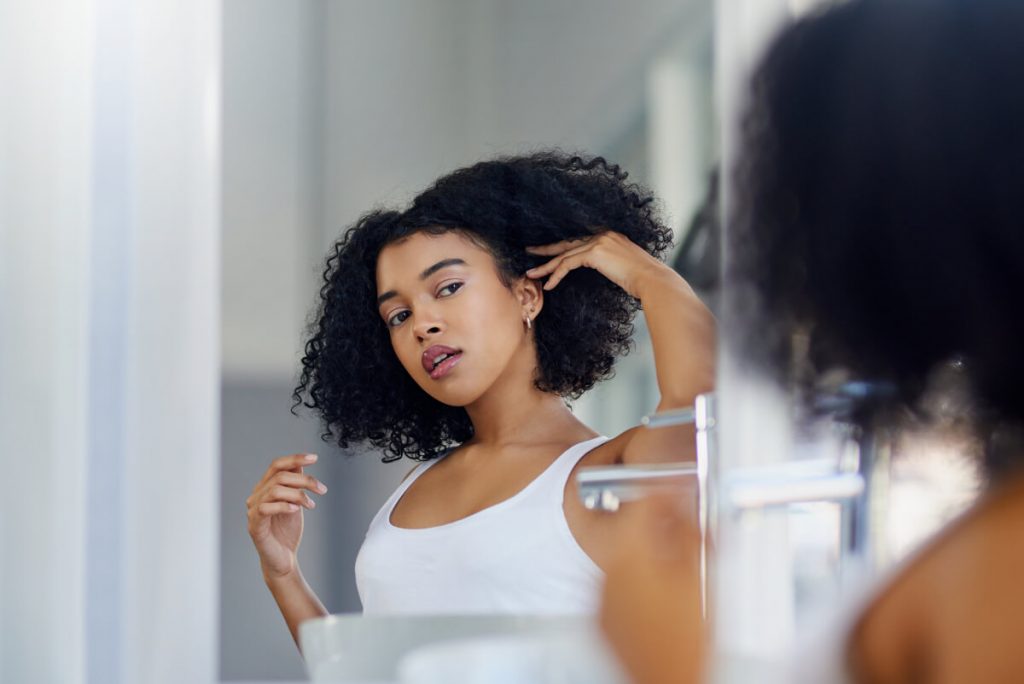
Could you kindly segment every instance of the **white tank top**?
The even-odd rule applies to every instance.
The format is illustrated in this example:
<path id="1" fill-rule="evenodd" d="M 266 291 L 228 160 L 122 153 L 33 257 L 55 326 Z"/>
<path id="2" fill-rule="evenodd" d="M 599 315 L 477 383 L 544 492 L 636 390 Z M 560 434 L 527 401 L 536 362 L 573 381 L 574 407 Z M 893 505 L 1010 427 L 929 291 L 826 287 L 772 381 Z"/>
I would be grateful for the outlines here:
<path id="1" fill-rule="evenodd" d="M 601 435 L 570 447 L 523 489 L 510 498 L 457 521 L 433 527 L 416 529 L 394 527 L 390 520 L 394 507 L 413 482 L 437 461 L 421 463 L 384 504 L 371 523 L 356 561 L 355 575 L 364 614 L 596 614 L 603 573 L 574 539 L 563 512 L 564 489 L 571 471 L 586 453 L 609 439 Z"/>

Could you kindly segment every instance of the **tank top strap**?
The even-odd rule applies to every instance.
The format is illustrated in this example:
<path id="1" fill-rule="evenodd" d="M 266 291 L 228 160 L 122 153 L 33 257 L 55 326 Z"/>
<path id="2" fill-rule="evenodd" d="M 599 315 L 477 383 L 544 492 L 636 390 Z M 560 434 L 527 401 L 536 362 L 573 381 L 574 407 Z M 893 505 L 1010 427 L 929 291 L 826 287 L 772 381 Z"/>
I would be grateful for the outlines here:
<path id="1" fill-rule="evenodd" d="M 394 508 L 397 503 L 404 494 L 419 477 L 431 467 L 444 458 L 452 449 L 448 449 L 443 455 L 436 458 L 418 463 L 410 473 L 405 478 L 385 502 L 369 524 L 371 528 L 377 525 L 384 520 L 389 519 Z"/>
<path id="2" fill-rule="evenodd" d="M 556 460 L 539 478 L 538 486 L 535 491 L 536 495 L 556 504 L 560 507 L 563 503 L 565 487 L 573 470 L 582 458 L 595 448 L 608 441 L 610 438 L 602 435 L 574 445 L 561 454 Z"/>

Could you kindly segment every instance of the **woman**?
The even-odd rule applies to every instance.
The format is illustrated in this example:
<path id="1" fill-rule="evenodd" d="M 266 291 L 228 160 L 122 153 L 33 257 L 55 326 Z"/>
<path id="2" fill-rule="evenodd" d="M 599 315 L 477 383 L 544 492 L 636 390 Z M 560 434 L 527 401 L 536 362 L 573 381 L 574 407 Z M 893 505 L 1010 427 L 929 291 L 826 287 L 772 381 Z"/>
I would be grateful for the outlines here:
<path id="1" fill-rule="evenodd" d="M 916 426 L 934 419 L 922 392 L 955 367 L 971 389 L 975 432 L 982 442 L 989 485 L 974 507 L 905 564 L 847 623 L 828 663 L 808 665 L 821 651 L 804 654 L 803 682 L 1024 682 L 1024 595 L 1019 586 L 1024 567 L 1024 308 L 1024 126 L 1024 4 L 997 0 L 854 0 L 791 25 L 771 47 L 755 76 L 737 189 L 738 212 L 730 242 L 735 254 L 733 278 L 746 302 L 757 298 L 740 329 L 757 330 L 757 338 L 742 343 L 749 357 L 802 397 L 810 397 L 826 373 L 886 383 L 896 390 L 896 403 L 860 412 L 863 423 L 901 427 L 909 414 Z M 691 590 L 694 578 L 684 565 L 656 550 L 654 540 L 673 534 L 685 556 L 688 525 L 663 507 L 624 529 L 622 554 L 609 572 L 604 621 L 638 683 L 697 681 L 696 662 L 649 641 L 638 625 L 655 619 L 670 639 L 702 634 Z M 660 538 L 650 530 L 653 520 L 663 526 Z M 681 601 L 667 611 L 667 594 Z"/>
<path id="2" fill-rule="evenodd" d="M 670 232 L 655 218 L 651 197 L 602 159 L 585 160 L 552 152 L 482 162 L 442 178 L 402 212 L 379 211 L 366 215 L 339 240 L 326 264 L 318 323 L 307 345 L 296 399 L 321 413 L 329 436 L 343 446 L 364 440 L 383 450 L 385 462 L 407 457 L 420 462 L 373 520 L 356 563 L 358 589 L 366 613 L 591 613 L 595 609 L 613 518 L 586 510 L 572 493 L 572 472 L 583 465 L 687 458 L 688 431 L 629 430 L 609 440 L 579 421 L 565 404 L 611 374 L 615 358 L 629 349 L 634 312 L 643 307 L 654 349 L 661 410 L 691 405 L 696 395 L 711 389 L 714 375 L 714 320 L 686 283 L 658 259 L 669 245 Z M 249 529 L 267 582 L 294 636 L 301 621 L 327 612 L 303 579 L 296 558 L 304 511 L 314 505 L 307 492 L 324 493 L 323 485 L 303 471 L 316 457 L 296 454 L 275 460 L 249 498 Z"/>

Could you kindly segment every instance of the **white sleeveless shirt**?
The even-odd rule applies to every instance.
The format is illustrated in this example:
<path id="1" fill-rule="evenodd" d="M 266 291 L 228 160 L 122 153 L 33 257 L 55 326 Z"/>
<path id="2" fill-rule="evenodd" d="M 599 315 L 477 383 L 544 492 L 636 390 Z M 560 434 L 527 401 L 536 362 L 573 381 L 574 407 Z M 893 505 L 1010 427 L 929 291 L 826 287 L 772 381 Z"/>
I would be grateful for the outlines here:
<path id="1" fill-rule="evenodd" d="M 595 614 L 604 574 L 574 539 L 563 512 L 564 490 L 571 471 L 585 454 L 609 439 L 603 435 L 571 446 L 522 490 L 510 498 L 457 521 L 433 527 L 415 529 L 394 527 L 389 518 L 402 495 L 437 460 L 420 464 L 384 504 L 371 523 L 355 564 L 356 583 L 365 614 Z"/>

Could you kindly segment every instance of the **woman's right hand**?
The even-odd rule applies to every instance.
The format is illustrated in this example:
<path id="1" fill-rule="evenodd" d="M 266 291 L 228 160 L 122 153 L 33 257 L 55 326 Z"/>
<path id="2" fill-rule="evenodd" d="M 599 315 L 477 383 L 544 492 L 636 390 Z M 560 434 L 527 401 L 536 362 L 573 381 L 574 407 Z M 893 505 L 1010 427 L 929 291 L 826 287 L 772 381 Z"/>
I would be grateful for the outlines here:
<path id="1" fill-rule="evenodd" d="M 316 505 L 304 490 L 323 495 L 327 490 L 326 486 L 311 476 L 304 474 L 303 468 L 315 462 L 318 457 L 314 454 L 294 454 L 274 459 L 246 501 L 248 512 L 248 531 L 259 555 L 265 579 L 276 579 L 287 575 L 297 568 L 296 554 L 301 539 L 303 527 L 303 508 L 313 509 Z"/>

